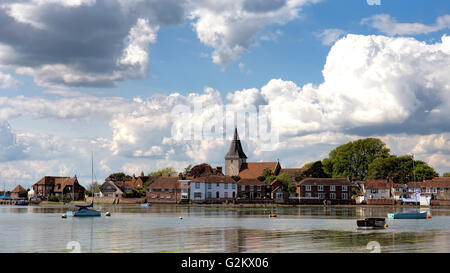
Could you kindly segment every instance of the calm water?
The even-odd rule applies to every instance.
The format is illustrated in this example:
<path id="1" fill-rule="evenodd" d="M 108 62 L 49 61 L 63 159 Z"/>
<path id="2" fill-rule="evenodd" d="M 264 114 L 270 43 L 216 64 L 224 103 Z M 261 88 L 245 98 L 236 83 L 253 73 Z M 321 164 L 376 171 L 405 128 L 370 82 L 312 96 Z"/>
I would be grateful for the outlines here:
<path id="1" fill-rule="evenodd" d="M 450 208 L 430 209 L 433 219 L 421 220 L 387 220 L 388 228 L 383 230 L 356 230 L 356 219 L 368 217 L 385 217 L 394 210 L 386 207 L 373 208 L 363 207 L 335 208 L 315 207 L 294 207 L 273 209 L 253 208 L 198 207 L 164 205 L 154 205 L 148 208 L 137 205 L 122 206 L 97 206 L 102 212 L 111 211 L 112 217 L 82 218 L 70 217 L 62 220 L 61 215 L 67 208 L 53 206 L 49 207 L 33 206 L 28 207 L 0 206 L 0 252 L 69 252 L 68 243 L 72 241 L 78 241 L 82 252 L 372 252 L 371 244 L 382 252 L 450 252 Z M 272 212 L 277 213 L 277 218 L 267 217 Z M 398 209 L 394 212 L 399 212 L 407 209 Z"/>

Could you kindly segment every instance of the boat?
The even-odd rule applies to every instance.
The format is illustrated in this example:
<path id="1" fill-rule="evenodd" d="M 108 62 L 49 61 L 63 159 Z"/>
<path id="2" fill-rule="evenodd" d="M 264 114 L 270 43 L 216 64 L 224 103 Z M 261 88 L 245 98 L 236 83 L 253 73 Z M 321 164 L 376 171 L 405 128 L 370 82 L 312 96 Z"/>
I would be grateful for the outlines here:
<path id="1" fill-rule="evenodd" d="M 101 216 L 101 212 L 93 209 L 88 209 L 94 206 L 94 202 L 92 200 L 91 204 L 87 205 L 76 205 L 77 208 L 78 206 L 78 210 L 74 211 L 69 211 L 65 214 L 68 216 L 80 217 L 93 216 Z"/>
<path id="2" fill-rule="evenodd" d="M 387 215 L 389 219 L 428 219 L 432 217 L 425 211 L 426 212 L 420 212 L 418 208 L 414 211 L 398 213 L 388 213 L 388 215 Z M 414 155 L 412 155 L 413 170 L 414 178 L 414 192 L 411 197 L 408 198 L 410 199 L 403 199 L 404 202 L 408 203 L 419 204 L 423 203 L 420 191 L 417 191 L 416 183 L 416 179 L 414 161 Z M 424 201 L 427 202 L 429 201 Z"/>
<path id="3" fill-rule="evenodd" d="M 426 212 L 415 212 L 415 211 L 413 212 L 395 213 L 390 213 L 388 214 L 388 218 L 393 219 L 428 219 L 432 217 L 427 215 L 429 214 Z"/>
<path id="4" fill-rule="evenodd" d="M 379 229 L 383 229 L 388 226 L 387 225 L 385 222 L 385 218 L 367 218 L 363 220 L 357 220 L 357 224 L 358 228 L 362 228 Z"/>
<path id="5" fill-rule="evenodd" d="M 142 203 L 141 206 L 147 207 L 152 206 L 152 204 L 148 202 L 146 203 Z"/>
<path id="6" fill-rule="evenodd" d="M 88 208 L 93 208 L 94 204 L 94 201 L 95 193 L 93 193 L 93 198 L 90 204 L 88 205 L 75 205 L 78 209 L 74 211 L 68 211 L 66 212 L 66 216 L 82 217 L 97 216 L 101 216 L 101 211 L 90 209 Z M 93 181 L 94 174 L 93 171 L 93 153 L 92 156 L 92 185 L 94 184 Z"/>
<path id="7" fill-rule="evenodd" d="M 28 204 L 28 202 L 24 200 L 23 201 L 19 201 L 15 203 L 15 205 L 22 206 L 27 206 Z"/>

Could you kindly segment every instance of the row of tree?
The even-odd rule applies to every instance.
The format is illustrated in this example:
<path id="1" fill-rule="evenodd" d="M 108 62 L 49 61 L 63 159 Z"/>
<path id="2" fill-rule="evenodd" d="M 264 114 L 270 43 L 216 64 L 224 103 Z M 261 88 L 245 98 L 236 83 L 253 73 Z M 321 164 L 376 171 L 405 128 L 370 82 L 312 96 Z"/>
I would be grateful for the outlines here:
<path id="1" fill-rule="evenodd" d="M 321 161 L 324 173 L 330 177 L 349 177 L 353 180 L 382 179 L 392 178 L 395 183 L 406 183 L 409 181 L 420 181 L 439 176 L 439 174 L 430 166 L 426 162 L 414 159 L 413 155 L 407 155 L 399 156 L 391 154 L 389 149 L 384 142 L 376 138 L 367 138 L 358 140 L 339 146 L 331 151 L 328 157 Z M 307 167 L 318 162 L 305 164 L 305 167 Z M 450 172 L 443 175 L 450 176 Z"/>

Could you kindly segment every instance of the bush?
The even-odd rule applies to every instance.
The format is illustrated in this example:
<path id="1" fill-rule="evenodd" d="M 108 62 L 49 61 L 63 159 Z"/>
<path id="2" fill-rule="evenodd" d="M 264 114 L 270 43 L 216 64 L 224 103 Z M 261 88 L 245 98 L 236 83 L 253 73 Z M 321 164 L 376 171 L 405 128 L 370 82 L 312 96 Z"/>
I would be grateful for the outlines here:
<path id="1" fill-rule="evenodd" d="M 48 197 L 48 201 L 55 202 L 59 202 L 60 200 L 60 198 L 59 197 L 55 195 L 52 195 Z"/>

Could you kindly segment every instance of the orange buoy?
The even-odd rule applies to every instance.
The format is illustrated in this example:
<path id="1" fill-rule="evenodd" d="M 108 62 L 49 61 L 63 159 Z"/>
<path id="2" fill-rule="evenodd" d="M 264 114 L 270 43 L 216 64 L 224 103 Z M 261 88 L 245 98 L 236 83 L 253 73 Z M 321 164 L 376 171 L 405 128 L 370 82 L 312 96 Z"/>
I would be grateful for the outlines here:
<path id="1" fill-rule="evenodd" d="M 433 217 L 429 215 L 428 216 L 427 214 L 426 219 L 431 219 Z"/>
<path id="2" fill-rule="evenodd" d="M 275 214 L 271 214 L 270 217 L 277 217 L 277 215 Z"/>

